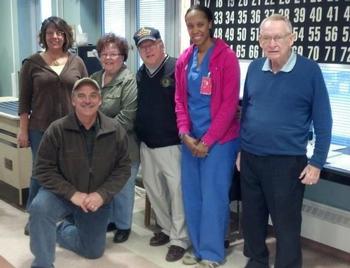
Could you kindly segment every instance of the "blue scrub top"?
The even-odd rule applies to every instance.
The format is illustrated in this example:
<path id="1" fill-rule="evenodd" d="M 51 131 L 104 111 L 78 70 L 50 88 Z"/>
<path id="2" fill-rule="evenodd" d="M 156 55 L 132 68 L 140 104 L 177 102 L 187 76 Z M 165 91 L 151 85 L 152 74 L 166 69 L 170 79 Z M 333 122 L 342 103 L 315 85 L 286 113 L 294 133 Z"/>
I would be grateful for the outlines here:
<path id="1" fill-rule="evenodd" d="M 210 104 L 211 96 L 202 94 L 200 92 L 201 85 L 202 81 L 202 77 L 208 77 L 210 57 L 211 57 L 213 51 L 214 45 L 209 48 L 204 57 L 202 61 L 201 65 L 198 66 L 198 47 L 195 47 L 192 55 L 189 61 L 188 76 L 188 105 L 189 113 L 192 124 L 191 135 L 196 138 L 201 138 L 207 131 L 211 122 L 210 109 Z"/>

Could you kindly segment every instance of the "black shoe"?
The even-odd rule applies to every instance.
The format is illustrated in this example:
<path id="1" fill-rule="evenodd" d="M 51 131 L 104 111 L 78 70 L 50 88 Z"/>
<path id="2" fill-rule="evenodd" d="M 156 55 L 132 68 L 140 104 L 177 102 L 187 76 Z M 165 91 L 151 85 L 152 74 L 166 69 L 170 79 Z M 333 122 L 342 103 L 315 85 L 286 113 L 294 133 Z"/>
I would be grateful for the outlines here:
<path id="1" fill-rule="evenodd" d="M 224 242 L 224 247 L 225 249 L 229 248 L 230 244 L 230 241 L 226 239 Z"/>
<path id="2" fill-rule="evenodd" d="M 122 230 L 118 229 L 115 234 L 113 240 L 114 243 L 121 243 L 127 241 L 129 237 L 131 231 L 130 229 L 124 230 Z"/>
<path id="3" fill-rule="evenodd" d="M 116 223 L 110 222 L 107 226 L 107 230 L 105 231 L 110 232 L 117 230 L 117 228 L 115 224 Z"/>
<path id="4" fill-rule="evenodd" d="M 159 246 L 167 244 L 169 241 L 169 236 L 163 233 L 164 232 L 158 232 L 160 233 L 155 233 L 153 237 L 150 240 L 150 245 L 153 246 Z"/>
<path id="5" fill-rule="evenodd" d="M 184 256 L 185 250 L 185 249 L 179 246 L 173 245 L 171 245 L 168 250 L 168 252 L 166 256 L 166 261 L 170 262 L 174 262 L 180 260 Z"/>
<path id="6" fill-rule="evenodd" d="M 27 222 L 24 228 L 24 235 L 29 236 L 29 223 Z"/>

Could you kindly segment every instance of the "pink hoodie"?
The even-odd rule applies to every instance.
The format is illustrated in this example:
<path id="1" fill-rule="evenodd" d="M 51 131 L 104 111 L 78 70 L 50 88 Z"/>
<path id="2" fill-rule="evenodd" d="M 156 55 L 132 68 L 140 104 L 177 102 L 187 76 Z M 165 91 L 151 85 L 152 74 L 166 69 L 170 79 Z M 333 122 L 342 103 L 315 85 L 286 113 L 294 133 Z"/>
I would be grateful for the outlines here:
<path id="1" fill-rule="evenodd" d="M 239 136 L 239 120 L 236 115 L 239 100 L 240 78 L 240 72 L 238 60 L 235 54 L 225 42 L 220 39 L 214 39 L 215 45 L 209 64 L 209 70 L 211 74 L 213 88 L 212 91 L 210 108 L 211 114 L 211 123 L 207 131 L 201 139 L 206 144 L 210 147 L 217 142 L 222 144 Z M 194 46 L 192 45 L 183 52 L 177 61 L 175 74 L 176 86 L 175 99 L 176 107 L 177 125 L 180 133 L 190 133 L 191 125 L 188 109 L 187 74 L 188 62 L 193 52 Z"/>

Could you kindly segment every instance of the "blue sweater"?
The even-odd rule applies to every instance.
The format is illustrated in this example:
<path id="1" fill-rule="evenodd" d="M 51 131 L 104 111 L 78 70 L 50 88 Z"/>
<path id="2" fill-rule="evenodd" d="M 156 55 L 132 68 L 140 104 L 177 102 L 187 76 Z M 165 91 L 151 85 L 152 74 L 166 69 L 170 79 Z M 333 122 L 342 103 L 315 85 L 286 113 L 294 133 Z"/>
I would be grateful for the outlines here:
<path id="1" fill-rule="evenodd" d="M 330 104 L 327 89 L 319 66 L 314 62 L 304 57 L 298 55 L 295 66 L 290 72 L 279 72 L 275 74 L 269 71 L 261 71 L 266 58 L 261 58 L 254 61 L 249 66 L 245 83 L 242 107 L 241 138 L 241 148 L 246 151 L 258 155 L 305 155 L 308 138 L 308 134 L 311 122 L 313 123 L 316 137 L 315 149 L 313 155 L 310 160 L 310 164 L 321 169 L 326 160 L 329 148 L 331 137 L 332 120 Z"/>

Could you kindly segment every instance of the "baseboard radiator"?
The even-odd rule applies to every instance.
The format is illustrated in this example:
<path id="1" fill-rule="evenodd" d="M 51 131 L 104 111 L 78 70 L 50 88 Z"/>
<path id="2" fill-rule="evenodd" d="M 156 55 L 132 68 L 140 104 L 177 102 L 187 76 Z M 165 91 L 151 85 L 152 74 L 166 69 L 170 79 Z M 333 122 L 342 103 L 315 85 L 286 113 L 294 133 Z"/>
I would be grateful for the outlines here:
<path id="1" fill-rule="evenodd" d="M 301 236 L 335 248 L 346 252 L 350 253 L 350 211 L 346 211 L 325 205 L 305 199 L 304 200 L 302 211 L 303 219 Z"/>

